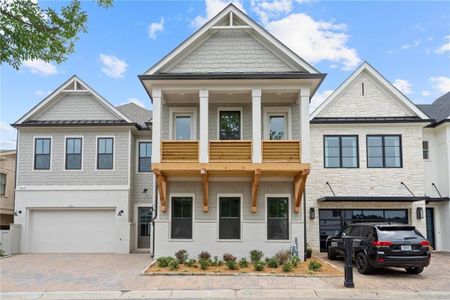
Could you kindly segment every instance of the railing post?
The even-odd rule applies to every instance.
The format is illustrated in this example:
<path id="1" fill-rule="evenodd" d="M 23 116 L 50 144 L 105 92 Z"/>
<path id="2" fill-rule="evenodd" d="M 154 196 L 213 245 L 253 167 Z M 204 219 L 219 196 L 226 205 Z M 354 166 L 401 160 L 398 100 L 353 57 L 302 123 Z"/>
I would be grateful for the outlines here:
<path id="1" fill-rule="evenodd" d="M 208 97 L 208 90 L 203 89 L 199 91 L 200 105 L 200 126 L 199 159 L 199 163 L 208 163 L 209 159 L 208 150 L 209 131 L 208 133 L 209 113 L 208 108 L 209 104 Z"/>
<path id="2" fill-rule="evenodd" d="M 252 92 L 252 163 L 262 163 L 262 149 L 261 126 L 261 89 L 253 89 Z"/>
<path id="3" fill-rule="evenodd" d="M 162 94 L 160 89 L 154 89 L 152 94 L 153 104 L 152 132 L 152 163 L 161 163 L 161 123 L 162 101 Z"/>

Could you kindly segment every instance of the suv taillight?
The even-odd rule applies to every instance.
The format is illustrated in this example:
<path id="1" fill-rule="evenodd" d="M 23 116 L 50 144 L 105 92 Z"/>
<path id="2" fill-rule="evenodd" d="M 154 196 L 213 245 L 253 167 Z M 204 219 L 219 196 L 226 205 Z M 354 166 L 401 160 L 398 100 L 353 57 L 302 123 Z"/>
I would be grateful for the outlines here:
<path id="1" fill-rule="evenodd" d="M 420 245 L 423 246 L 430 246 L 430 242 L 427 240 L 422 240 L 421 242 L 420 240 Z"/>
<path id="2" fill-rule="evenodd" d="M 392 246 L 393 244 L 393 242 L 389 241 L 372 241 L 372 245 L 376 247 L 385 247 Z"/>

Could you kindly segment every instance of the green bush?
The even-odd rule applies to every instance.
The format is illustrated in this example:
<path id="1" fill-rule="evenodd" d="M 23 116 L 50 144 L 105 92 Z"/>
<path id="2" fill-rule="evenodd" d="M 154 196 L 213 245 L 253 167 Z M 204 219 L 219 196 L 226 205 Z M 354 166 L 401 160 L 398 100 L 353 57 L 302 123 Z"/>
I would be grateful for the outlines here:
<path id="1" fill-rule="evenodd" d="M 161 257 L 157 258 L 157 262 L 158 266 L 162 268 L 167 267 L 168 267 L 170 262 L 174 260 L 174 258 L 169 256 L 164 256 L 166 257 Z"/>
<path id="2" fill-rule="evenodd" d="M 292 256 L 291 260 L 290 261 L 292 264 L 295 269 L 297 267 L 299 262 L 300 262 L 300 258 L 297 256 Z"/>
<path id="3" fill-rule="evenodd" d="M 247 268 L 249 265 L 249 263 L 245 257 L 243 258 L 241 258 L 239 262 L 239 266 L 242 268 Z"/>
<path id="4" fill-rule="evenodd" d="M 314 260 L 310 260 L 308 266 L 309 270 L 314 271 L 319 271 L 322 266 L 322 264 L 318 261 Z"/>
<path id="5" fill-rule="evenodd" d="M 227 269 L 233 270 L 237 270 L 238 268 L 238 264 L 237 266 L 236 260 L 229 260 L 225 262 L 227 267 L 229 268 Z"/>
<path id="6" fill-rule="evenodd" d="M 174 271 L 178 269 L 179 265 L 179 261 L 175 259 L 173 260 L 171 260 L 168 265 L 169 266 L 169 270 Z"/>
<path id="7" fill-rule="evenodd" d="M 254 267 L 255 271 L 263 271 L 265 267 L 265 263 L 263 261 L 259 260 L 259 261 L 254 262 Z"/>
<path id="8" fill-rule="evenodd" d="M 195 265 L 196 261 L 195 259 L 190 259 L 186 260 L 184 264 L 189 267 L 191 267 Z"/>
<path id="9" fill-rule="evenodd" d="M 208 261 L 211 257 L 210 253 L 206 251 L 202 251 L 198 256 L 199 261 L 200 260 L 202 259 Z"/>
<path id="10" fill-rule="evenodd" d="M 285 263 L 282 266 L 283 273 L 284 272 L 292 272 L 294 268 L 294 267 L 291 261 L 289 261 Z"/>
<path id="11" fill-rule="evenodd" d="M 279 264 L 278 265 L 278 260 L 274 257 L 270 257 L 272 258 L 267 259 L 267 266 L 271 268 L 277 268 Z"/>
<path id="12" fill-rule="evenodd" d="M 234 261 L 234 262 L 236 261 L 236 257 L 229 253 L 225 253 L 223 256 L 223 259 L 226 264 L 229 261 Z"/>
<path id="13" fill-rule="evenodd" d="M 275 257 L 279 265 L 283 265 L 284 264 L 288 261 L 289 261 L 291 257 L 291 253 L 290 250 L 279 250 L 275 255 Z"/>
<path id="14" fill-rule="evenodd" d="M 219 263 L 218 256 L 214 256 L 212 261 L 211 259 L 210 262 L 211 266 L 218 266 L 218 261 Z"/>
<path id="15" fill-rule="evenodd" d="M 5 253 L 3 249 L 0 249 L 0 257 L 6 256 L 5 255 Z"/>
<path id="16" fill-rule="evenodd" d="M 188 259 L 188 252 L 182 248 L 175 253 L 175 258 L 180 262 L 178 263 L 184 264 Z"/>
<path id="17" fill-rule="evenodd" d="M 251 252 L 250 250 L 250 254 L 251 262 L 253 263 L 257 263 L 255 262 L 261 261 L 262 257 L 263 259 L 264 253 L 262 251 L 258 250 L 252 250 Z"/>
<path id="18" fill-rule="evenodd" d="M 210 261 L 206 259 L 205 259 L 201 258 L 203 259 L 199 259 L 200 268 L 203 270 L 205 270 L 209 267 L 210 263 Z"/>

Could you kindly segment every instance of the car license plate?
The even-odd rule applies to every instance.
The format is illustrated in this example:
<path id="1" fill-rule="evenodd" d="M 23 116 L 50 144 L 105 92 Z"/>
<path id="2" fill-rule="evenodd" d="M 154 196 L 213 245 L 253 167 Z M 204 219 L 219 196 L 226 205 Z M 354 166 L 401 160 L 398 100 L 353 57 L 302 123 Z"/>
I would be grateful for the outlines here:
<path id="1" fill-rule="evenodd" d="M 411 251 L 412 249 L 411 245 L 401 245 L 401 250 L 404 251 Z"/>

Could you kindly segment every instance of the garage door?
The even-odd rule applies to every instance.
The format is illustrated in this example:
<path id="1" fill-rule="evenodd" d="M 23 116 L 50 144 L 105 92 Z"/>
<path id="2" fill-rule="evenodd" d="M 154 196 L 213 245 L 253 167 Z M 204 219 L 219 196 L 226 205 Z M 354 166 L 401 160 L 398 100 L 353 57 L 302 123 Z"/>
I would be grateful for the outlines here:
<path id="1" fill-rule="evenodd" d="M 114 210 L 34 210 L 30 212 L 29 241 L 29 252 L 114 252 L 114 247 L 115 225 L 114 221 L 115 217 Z"/>

